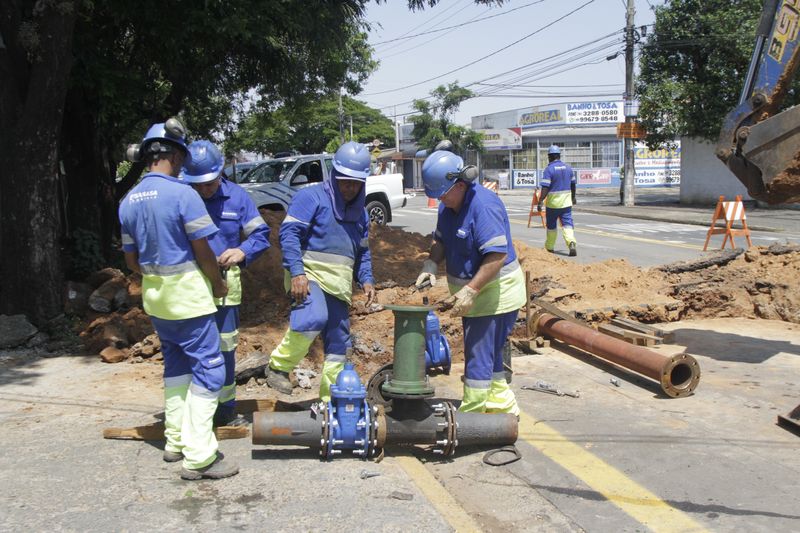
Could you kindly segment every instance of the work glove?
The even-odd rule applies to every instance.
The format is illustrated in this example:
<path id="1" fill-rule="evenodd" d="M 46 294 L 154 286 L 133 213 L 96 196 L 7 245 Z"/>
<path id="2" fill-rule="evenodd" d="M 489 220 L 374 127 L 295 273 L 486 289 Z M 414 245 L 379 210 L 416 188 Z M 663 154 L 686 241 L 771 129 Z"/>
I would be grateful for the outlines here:
<path id="1" fill-rule="evenodd" d="M 419 288 L 421 285 L 427 281 L 429 281 L 431 286 L 434 286 L 436 281 L 436 277 L 435 275 L 438 269 L 438 265 L 434 261 L 430 259 L 426 259 L 423 264 L 422 270 L 415 282 L 415 286 Z"/>
<path id="2" fill-rule="evenodd" d="M 542 203 L 538 203 L 537 206 L 537 212 L 541 212 L 543 209 L 543 205 Z"/>
<path id="3" fill-rule="evenodd" d="M 571 199 L 572 201 L 572 205 L 577 205 L 577 202 L 576 197 L 574 194 Z"/>
<path id="4" fill-rule="evenodd" d="M 448 306 L 452 305 L 451 314 L 453 316 L 464 316 L 472 307 L 479 292 L 466 285 L 460 289 L 457 293 L 444 300 L 443 305 Z"/>

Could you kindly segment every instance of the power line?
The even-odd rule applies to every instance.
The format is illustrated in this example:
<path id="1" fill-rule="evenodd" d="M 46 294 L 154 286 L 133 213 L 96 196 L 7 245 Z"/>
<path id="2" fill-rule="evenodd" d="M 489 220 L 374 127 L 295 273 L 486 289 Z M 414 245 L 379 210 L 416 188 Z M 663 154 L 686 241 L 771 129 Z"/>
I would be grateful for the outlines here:
<path id="1" fill-rule="evenodd" d="M 400 36 L 401 38 L 411 32 L 418 29 L 430 24 L 432 22 L 457 6 L 458 4 L 463 2 L 463 0 L 459 0 L 445 9 L 428 18 L 423 22 L 412 28 Z M 465 0 L 468 2 L 471 0 Z M 377 45 L 382 43 L 376 43 Z M 436 25 L 433 26 L 436 27 Z"/>
<path id="2" fill-rule="evenodd" d="M 539 0 L 511 9 L 507 11 L 476 20 L 474 18 L 468 21 L 463 23 L 434 30 L 419 33 L 412 35 L 407 35 L 374 43 L 373 46 L 376 46 L 401 40 L 410 39 L 417 37 L 452 29 L 459 28 L 472 24 L 485 21 L 497 17 L 509 14 L 513 12 L 536 4 L 542 3 L 546 0 Z"/>
<path id="3" fill-rule="evenodd" d="M 449 71 L 431 78 L 419 82 L 394 89 L 371 93 L 364 93 L 364 96 L 371 96 L 390 93 L 421 85 L 428 82 L 438 79 L 473 65 L 509 48 L 525 40 L 549 27 L 554 24 L 568 17 L 594 2 L 596 0 L 588 0 L 588 1 L 566 14 L 543 26 L 521 38 L 493 52 L 471 62 Z"/>

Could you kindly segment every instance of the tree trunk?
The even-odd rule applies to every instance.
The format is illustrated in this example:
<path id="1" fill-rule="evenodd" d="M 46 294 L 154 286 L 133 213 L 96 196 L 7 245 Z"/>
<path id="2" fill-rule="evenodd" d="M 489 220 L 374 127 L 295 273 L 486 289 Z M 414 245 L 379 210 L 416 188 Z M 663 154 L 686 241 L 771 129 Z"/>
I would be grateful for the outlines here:
<path id="1" fill-rule="evenodd" d="M 39 324 L 61 313 L 63 271 L 60 252 L 61 222 L 58 192 L 59 167 L 58 144 L 68 78 L 72 61 L 71 52 L 76 6 L 72 1 L 38 3 L 33 10 L 33 2 L 3 2 L 0 8 L 0 30 L 6 47 L 0 47 L 0 116 L 0 170 L 2 174 L 2 195 L 0 201 L 3 223 L 0 227 L 2 250 L 0 269 L 0 311 L 7 313 L 23 313 Z M 38 40 L 30 38 L 30 32 L 20 32 L 21 24 L 35 29 Z"/>

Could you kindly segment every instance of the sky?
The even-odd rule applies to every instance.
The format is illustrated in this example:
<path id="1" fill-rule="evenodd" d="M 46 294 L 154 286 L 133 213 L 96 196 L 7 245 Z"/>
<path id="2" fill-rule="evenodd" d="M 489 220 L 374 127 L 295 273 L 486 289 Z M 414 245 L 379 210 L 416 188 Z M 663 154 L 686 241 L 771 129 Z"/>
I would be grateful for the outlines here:
<path id="1" fill-rule="evenodd" d="M 501 7 L 477 6 L 473 0 L 443 0 L 433 8 L 411 13 L 404 0 L 388 0 L 383 4 L 370 3 L 366 18 L 373 27 L 368 39 L 381 66 L 367 80 L 363 92 L 355 97 L 402 123 L 410 111 L 412 100 L 426 97 L 438 86 L 456 82 L 482 96 L 464 102 L 454 117 L 457 124 L 469 124 L 471 116 L 552 103 L 594 100 L 622 100 L 625 84 L 625 74 L 623 32 L 626 21 L 626 0 L 510 0 Z M 664 5 L 664 0 L 635 0 L 635 26 L 651 25 L 654 21 L 653 6 Z M 617 58 L 606 59 L 618 52 Z"/>

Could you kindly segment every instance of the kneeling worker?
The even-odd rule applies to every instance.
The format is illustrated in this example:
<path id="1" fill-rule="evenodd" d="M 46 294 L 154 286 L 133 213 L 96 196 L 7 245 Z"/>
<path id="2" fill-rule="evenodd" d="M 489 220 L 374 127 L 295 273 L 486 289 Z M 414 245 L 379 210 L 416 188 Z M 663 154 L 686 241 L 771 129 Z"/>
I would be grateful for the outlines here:
<path id="1" fill-rule="evenodd" d="M 267 384 L 282 393 L 291 395 L 292 387 L 288 375 L 307 353 L 314 339 L 321 334 L 325 352 L 325 357 L 320 386 L 321 401 L 330 400 L 330 387 L 344 366 L 348 350 L 351 346 L 349 314 L 354 279 L 361 284 L 367 297 L 367 307 L 374 301 L 375 294 L 369 246 L 369 219 L 365 209 L 365 183 L 370 167 L 370 153 L 364 145 L 349 141 L 341 146 L 334 155 L 331 173 L 322 184 L 303 188 L 294 196 L 280 230 L 280 240 L 287 279 L 287 288 L 293 300 L 290 316 L 290 326 L 282 341 L 272 353 L 267 371 Z"/>
<path id="2" fill-rule="evenodd" d="M 206 140 L 199 140 L 190 144 L 188 148 L 191 158 L 183 166 L 181 178 L 192 186 L 201 196 L 208 212 L 219 231 L 207 239 L 225 277 L 229 293 L 225 297 L 215 299 L 216 309 L 215 316 L 221 339 L 221 350 L 225 360 L 226 378 L 220 395 L 218 408 L 214 418 L 214 426 L 243 425 L 248 421 L 235 415 L 235 352 L 238 345 L 239 310 L 242 296 L 241 273 L 240 268 L 250 264 L 269 248 L 269 228 L 261 216 L 252 200 L 242 187 L 229 181 L 222 176 L 224 156 L 214 144 Z"/>

